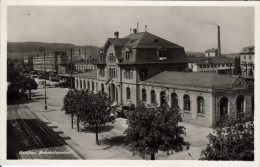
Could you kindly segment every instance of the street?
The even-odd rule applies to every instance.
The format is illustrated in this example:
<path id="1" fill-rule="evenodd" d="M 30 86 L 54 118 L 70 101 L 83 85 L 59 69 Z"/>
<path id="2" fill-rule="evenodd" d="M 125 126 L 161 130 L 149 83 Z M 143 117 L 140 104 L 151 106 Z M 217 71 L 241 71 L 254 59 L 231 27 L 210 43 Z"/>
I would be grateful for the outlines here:
<path id="1" fill-rule="evenodd" d="M 70 154 L 53 156 L 53 155 L 42 155 L 37 156 L 30 154 L 29 155 L 25 154 L 18 158 L 68 159 L 77 159 L 81 158 L 86 159 L 123 159 L 127 160 L 136 159 L 143 159 L 137 155 L 133 156 L 129 144 L 124 141 L 125 137 L 124 132 L 127 127 L 125 118 L 117 118 L 114 124 L 109 123 L 99 128 L 99 137 L 101 145 L 96 145 L 95 140 L 95 128 L 87 125 L 80 124 L 80 132 L 77 132 L 76 125 L 76 117 L 74 123 L 74 129 L 71 128 L 71 121 L 70 115 L 66 115 L 61 109 L 63 105 L 63 98 L 68 91 L 68 88 L 47 88 L 47 100 L 48 110 L 44 111 L 44 89 L 41 88 L 32 92 L 32 102 L 15 106 L 8 106 L 8 121 L 13 120 L 12 122 L 13 126 L 19 126 L 20 131 L 24 131 L 24 134 L 19 136 L 19 138 L 28 138 L 28 140 L 32 138 L 27 144 L 27 150 L 49 150 L 58 152 L 65 151 L 71 152 Z M 181 122 L 180 124 L 186 128 L 186 134 L 184 140 L 189 142 L 191 146 L 189 150 L 184 150 L 181 152 L 170 154 L 168 157 L 163 151 L 156 154 L 156 159 L 165 160 L 186 160 L 199 159 L 201 150 L 205 148 L 208 142 L 207 136 L 212 130 L 211 128 L 199 126 Z M 149 155 L 144 159 L 150 160 Z M 34 138 L 30 136 L 39 136 Z"/>

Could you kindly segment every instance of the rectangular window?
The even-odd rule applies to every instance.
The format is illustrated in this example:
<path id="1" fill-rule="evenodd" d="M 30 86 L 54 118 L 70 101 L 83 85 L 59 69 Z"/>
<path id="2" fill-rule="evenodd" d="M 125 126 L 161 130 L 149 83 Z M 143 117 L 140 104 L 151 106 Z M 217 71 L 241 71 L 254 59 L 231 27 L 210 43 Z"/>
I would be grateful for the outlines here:
<path id="1" fill-rule="evenodd" d="M 101 68 L 99 71 L 99 75 L 102 77 L 106 76 L 105 75 L 105 71 L 104 68 Z"/>
<path id="2" fill-rule="evenodd" d="M 143 79 L 147 78 L 148 76 L 148 69 L 146 68 L 141 68 L 140 71 L 140 78 Z"/>
<path id="3" fill-rule="evenodd" d="M 116 78 L 117 77 L 117 73 L 115 68 L 109 68 L 109 77 Z"/>
<path id="4" fill-rule="evenodd" d="M 250 54 L 249 56 L 249 60 L 253 59 L 252 58 Z"/>
<path id="5" fill-rule="evenodd" d="M 130 60 L 130 52 L 128 51 L 125 52 L 126 56 L 126 60 Z"/>
<path id="6" fill-rule="evenodd" d="M 110 53 L 109 56 L 109 60 L 110 62 L 114 62 L 115 60 L 115 58 L 114 53 Z"/>
<path id="7" fill-rule="evenodd" d="M 131 69 L 125 69 L 125 75 L 124 73 L 125 77 L 125 78 L 130 79 L 134 78 L 133 77 L 133 70 Z"/>

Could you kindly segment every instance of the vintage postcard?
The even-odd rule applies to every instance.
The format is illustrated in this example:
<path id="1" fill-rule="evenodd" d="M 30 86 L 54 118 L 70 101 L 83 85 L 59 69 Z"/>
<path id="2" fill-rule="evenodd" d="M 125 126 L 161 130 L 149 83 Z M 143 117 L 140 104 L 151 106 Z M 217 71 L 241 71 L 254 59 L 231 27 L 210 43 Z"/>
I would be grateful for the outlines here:
<path id="1" fill-rule="evenodd" d="M 259 116 L 257 100 L 257 68 L 259 61 L 259 2 L 195 2 L 113 1 L 109 2 L 95 1 L 3 1 L 1 8 L 1 159 L 1 165 L 29 165 L 33 164 L 44 165 L 58 165 L 56 159 L 60 165 L 97 165 L 108 166 L 112 165 L 159 166 L 232 166 L 259 166 Z"/>

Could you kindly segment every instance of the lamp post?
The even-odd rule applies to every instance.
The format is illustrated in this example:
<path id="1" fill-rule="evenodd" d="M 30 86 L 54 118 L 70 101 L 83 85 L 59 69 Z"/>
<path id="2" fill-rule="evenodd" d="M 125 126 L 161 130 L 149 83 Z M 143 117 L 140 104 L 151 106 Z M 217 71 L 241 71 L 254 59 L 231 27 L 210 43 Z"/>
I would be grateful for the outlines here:
<path id="1" fill-rule="evenodd" d="M 70 60 L 71 58 L 70 69 L 71 74 L 70 79 L 70 88 L 72 91 L 72 84 L 73 86 L 72 81 L 72 71 L 73 73 L 72 64 L 72 53 L 73 49 L 72 48 L 70 49 L 71 53 L 71 57 Z"/>
<path id="2" fill-rule="evenodd" d="M 43 52 L 44 60 L 44 76 L 45 82 L 44 86 L 45 90 L 45 104 L 44 109 L 47 110 L 47 104 L 46 91 L 46 75 L 45 77 L 46 73 L 46 69 L 45 58 L 45 49 L 42 47 L 39 48 L 40 52 Z"/>

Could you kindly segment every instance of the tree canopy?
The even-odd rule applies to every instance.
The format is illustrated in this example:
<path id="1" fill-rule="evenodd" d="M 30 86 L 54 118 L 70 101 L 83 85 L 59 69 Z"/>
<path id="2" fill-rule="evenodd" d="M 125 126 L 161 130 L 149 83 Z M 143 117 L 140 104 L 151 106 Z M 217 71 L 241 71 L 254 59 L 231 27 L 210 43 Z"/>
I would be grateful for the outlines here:
<path id="1" fill-rule="evenodd" d="M 183 136 L 185 133 L 185 128 L 178 123 L 182 120 L 179 111 L 178 107 L 169 108 L 168 104 L 165 104 L 161 107 L 149 107 L 151 106 L 146 107 L 141 101 L 137 106 L 134 111 L 130 111 L 129 113 L 127 122 L 128 126 L 124 133 L 126 134 L 126 139 L 131 141 L 131 149 L 135 155 L 138 151 L 143 158 L 146 155 L 151 155 L 151 159 L 153 160 L 155 159 L 155 155 L 158 151 L 162 151 L 168 154 L 170 153 L 182 151 L 185 146 L 189 150 L 189 143 L 184 141 Z"/>
<path id="2" fill-rule="evenodd" d="M 249 160 L 253 161 L 254 159 L 254 126 L 253 122 L 241 123 L 236 123 L 233 121 L 228 122 L 224 123 L 226 124 L 222 124 L 216 128 L 213 134 L 209 134 L 208 139 L 209 139 L 209 143 L 206 148 L 201 153 L 201 160 Z"/>
<path id="3" fill-rule="evenodd" d="M 67 114 L 75 114 L 79 120 L 86 124 L 88 123 L 91 126 L 96 126 L 96 140 L 97 144 L 99 144 L 98 139 L 98 126 L 104 125 L 109 122 L 114 122 L 116 117 L 115 118 L 114 109 L 111 105 L 111 101 L 109 99 L 107 94 L 102 92 L 99 92 L 95 94 L 93 92 L 86 90 L 80 90 L 74 89 L 76 90 L 70 90 L 66 95 L 63 100 L 64 104 L 63 108 Z"/>

